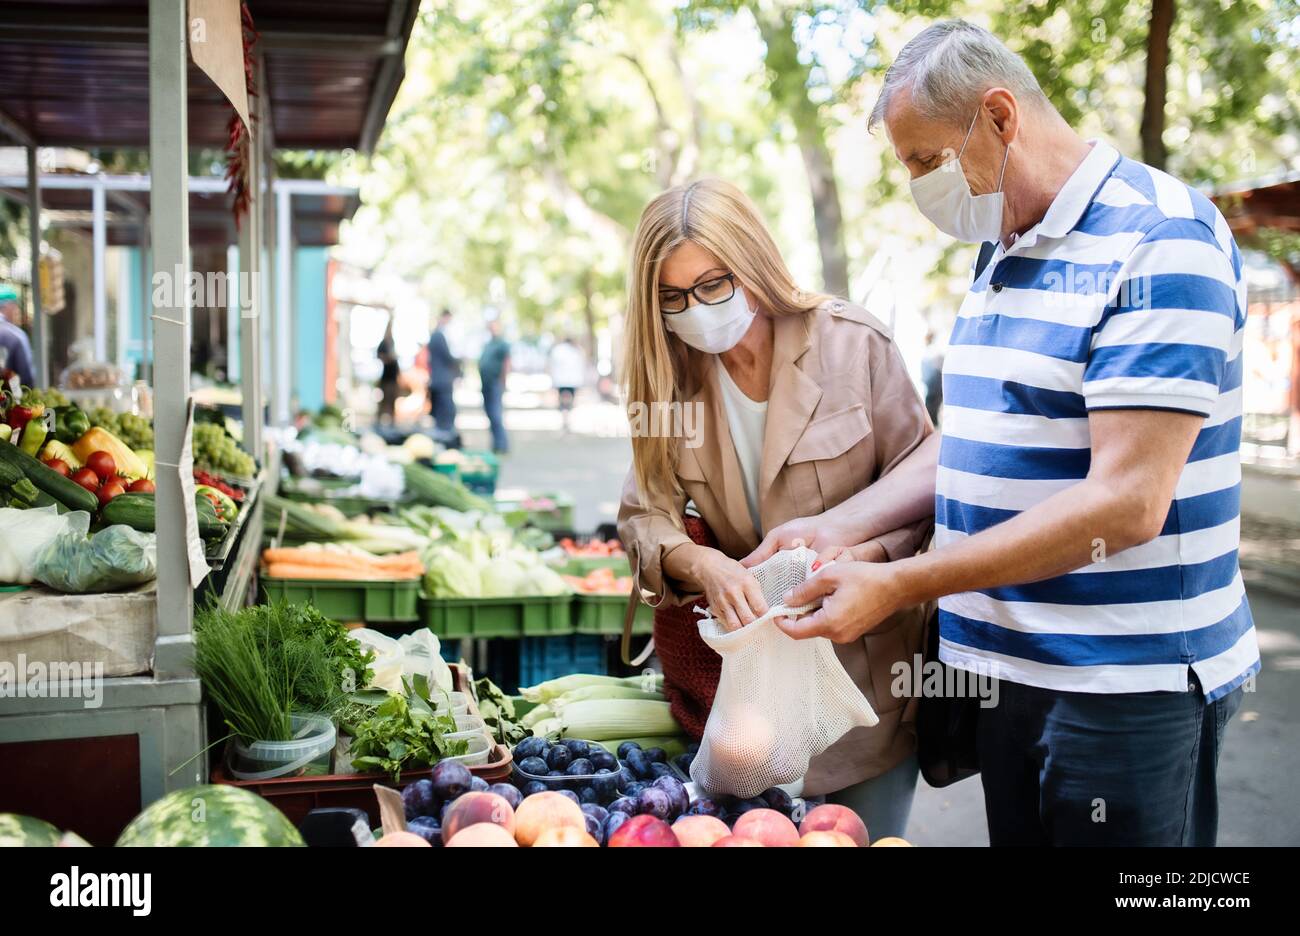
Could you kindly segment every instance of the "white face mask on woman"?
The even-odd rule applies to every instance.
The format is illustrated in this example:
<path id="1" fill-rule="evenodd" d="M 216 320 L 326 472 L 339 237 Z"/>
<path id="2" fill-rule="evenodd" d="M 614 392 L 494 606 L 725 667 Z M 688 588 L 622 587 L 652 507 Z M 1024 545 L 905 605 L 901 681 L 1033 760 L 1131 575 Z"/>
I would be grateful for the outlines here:
<path id="1" fill-rule="evenodd" d="M 1005 151 L 996 192 L 977 196 L 972 193 L 960 161 L 981 112 L 977 110 L 956 158 L 910 182 L 911 192 L 920 212 L 941 231 L 959 240 L 974 243 L 1000 239 L 1004 206 L 1003 179 L 1009 154 L 1009 145 Z"/>
<path id="2" fill-rule="evenodd" d="M 737 287 L 731 298 L 721 303 L 710 305 L 698 302 L 681 312 L 664 314 L 665 327 L 689 346 L 704 353 L 717 354 L 727 351 L 734 347 L 744 335 L 755 317 L 755 313 L 750 309 L 743 289 Z"/>

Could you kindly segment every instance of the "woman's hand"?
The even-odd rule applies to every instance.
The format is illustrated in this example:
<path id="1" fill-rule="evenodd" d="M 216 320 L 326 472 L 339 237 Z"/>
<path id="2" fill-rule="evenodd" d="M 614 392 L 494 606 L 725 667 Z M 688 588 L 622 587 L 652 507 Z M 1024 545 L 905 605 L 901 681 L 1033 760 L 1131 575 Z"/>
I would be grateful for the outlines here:
<path id="1" fill-rule="evenodd" d="M 770 530 L 758 547 L 750 554 L 741 560 L 741 564 L 748 568 L 758 565 L 779 551 L 801 546 L 820 551 L 846 548 L 861 538 L 857 532 L 840 523 L 828 514 L 819 516 L 796 518 Z"/>
<path id="2" fill-rule="evenodd" d="M 712 615 L 721 621 L 727 631 L 739 629 L 766 613 L 768 609 L 759 584 L 747 568 L 718 550 L 695 545 L 689 556 L 687 573 L 683 578 L 703 592 Z"/>
<path id="3" fill-rule="evenodd" d="M 814 571 L 832 562 L 888 562 L 888 556 L 883 546 L 876 539 L 851 547 L 842 547 L 838 546 L 830 547 L 819 552 L 818 556 L 812 567 Z"/>

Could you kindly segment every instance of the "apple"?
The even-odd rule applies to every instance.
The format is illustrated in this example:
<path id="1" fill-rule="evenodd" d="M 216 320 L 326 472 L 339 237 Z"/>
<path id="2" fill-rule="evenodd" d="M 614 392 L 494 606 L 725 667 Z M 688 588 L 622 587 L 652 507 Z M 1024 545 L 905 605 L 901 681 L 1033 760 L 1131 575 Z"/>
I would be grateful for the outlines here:
<path id="1" fill-rule="evenodd" d="M 637 815 L 626 821 L 614 832 L 608 843 L 608 847 L 682 847 L 671 826 L 662 820 L 650 815 Z"/>

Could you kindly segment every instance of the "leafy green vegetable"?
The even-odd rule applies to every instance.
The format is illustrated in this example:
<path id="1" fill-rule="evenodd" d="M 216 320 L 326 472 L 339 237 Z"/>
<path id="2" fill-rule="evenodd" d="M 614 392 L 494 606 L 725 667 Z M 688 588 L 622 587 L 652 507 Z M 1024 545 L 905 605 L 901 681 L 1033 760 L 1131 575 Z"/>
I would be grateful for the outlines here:
<path id="1" fill-rule="evenodd" d="M 498 742 L 512 747 L 531 733 L 528 729 L 517 723 L 513 700 L 509 697 L 489 679 L 484 676 L 473 683 L 481 717 Z"/>
<path id="2" fill-rule="evenodd" d="M 397 781 L 402 770 L 429 767 L 446 757 L 468 753 L 468 740 L 446 740 L 443 735 L 456 731 L 455 720 L 449 704 L 440 715 L 429 698 L 427 685 L 417 678 L 416 684 L 405 681 L 406 695 L 392 694 L 376 705 L 360 694 L 353 694 L 350 701 L 355 708 L 349 709 L 346 730 L 351 737 L 350 751 L 354 768 L 359 772 L 382 771 Z"/>

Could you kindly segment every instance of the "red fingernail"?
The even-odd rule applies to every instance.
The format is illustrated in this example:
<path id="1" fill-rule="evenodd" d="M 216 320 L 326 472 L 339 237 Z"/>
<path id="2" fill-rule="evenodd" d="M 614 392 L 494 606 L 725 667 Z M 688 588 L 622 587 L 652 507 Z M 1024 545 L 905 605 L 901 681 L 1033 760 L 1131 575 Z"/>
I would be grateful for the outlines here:
<path id="1" fill-rule="evenodd" d="M 821 565 L 820 561 L 818 560 L 812 564 L 811 569 L 812 571 L 816 571 Z"/>

